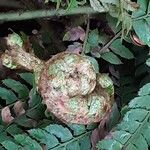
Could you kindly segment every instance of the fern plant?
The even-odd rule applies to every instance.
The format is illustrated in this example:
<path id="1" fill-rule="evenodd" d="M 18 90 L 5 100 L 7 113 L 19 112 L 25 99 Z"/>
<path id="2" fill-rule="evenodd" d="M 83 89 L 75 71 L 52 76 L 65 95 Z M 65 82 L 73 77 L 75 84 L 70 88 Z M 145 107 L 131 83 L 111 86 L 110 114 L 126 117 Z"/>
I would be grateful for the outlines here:
<path id="1" fill-rule="evenodd" d="M 8 79 L 2 80 L 2 84 L 0 88 L 0 93 L 1 103 L 0 101 L 1 109 L 1 115 L 2 113 L 3 108 L 7 107 L 11 110 L 11 114 L 14 118 L 15 119 L 11 122 L 8 122 L 11 124 L 7 124 L 7 127 L 12 126 L 10 125 L 14 123 L 16 124 L 23 127 L 29 128 L 33 127 L 37 125 L 39 120 L 44 119 L 45 110 L 45 106 L 41 103 L 42 99 L 38 93 L 36 93 L 34 86 L 33 74 L 31 73 L 22 73 L 18 74 L 20 82 L 13 79 Z M 15 114 L 13 110 L 14 106 L 18 101 L 21 101 L 24 105 L 24 109 L 25 113 L 21 115 L 17 116 Z M 1 125 L 5 125 L 5 121 L 3 120 L 3 116 L 1 116 Z M 4 112 L 4 114 L 6 113 L 8 112 Z"/>
<path id="2" fill-rule="evenodd" d="M 90 142 L 90 136 L 91 130 L 96 126 L 92 125 L 87 126 L 83 125 L 72 124 L 65 126 L 67 127 L 60 125 L 56 124 L 52 124 L 44 128 L 31 129 L 24 132 L 25 133 L 19 134 L 22 131 L 16 130 L 17 128 L 14 128 L 13 131 L 7 130 L 11 136 L 0 140 L 0 144 L 4 147 L 0 147 L 3 149 L 4 148 L 8 150 L 26 149 L 27 150 L 42 150 L 40 149 L 53 150 L 90 150 L 91 145 Z M 18 133 L 16 135 L 15 131 Z"/>
<path id="3" fill-rule="evenodd" d="M 41 98 L 35 91 L 34 87 L 33 74 L 31 73 L 20 73 L 19 76 L 22 80 L 18 81 L 11 79 L 6 79 L 2 81 L 3 85 L 1 88 L 0 96 L 3 101 L 5 100 L 4 108 L 6 105 L 11 109 L 18 100 L 20 100 L 26 103 L 25 113 L 18 117 L 17 117 L 8 124 L 7 124 L 1 120 L 0 129 L 0 149 L 15 150 L 19 149 L 34 150 L 48 149 L 55 150 L 72 150 L 77 149 L 86 150 L 90 150 L 91 146 L 90 139 L 90 135 L 92 131 L 98 124 L 84 125 L 73 124 L 61 125 L 58 123 L 56 124 L 54 120 L 51 124 L 51 119 L 47 120 L 46 117 L 44 118 L 45 115 L 49 116 L 49 114 L 44 114 L 45 108 L 43 104 L 41 104 Z M 25 81 L 23 85 L 23 83 L 23 79 Z"/>
<path id="4" fill-rule="evenodd" d="M 133 99 L 129 104 L 128 106 L 128 110 L 125 114 L 121 122 L 117 125 L 115 129 L 113 129 L 111 133 L 105 139 L 101 141 L 97 144 L 97 148 L 101 150 L 108 149 L 115 150 L 119 150 L 123 149 L 128 150 L 148 150 L 148 148 L 150 145 L 150 101 L 149 103 L 150 95 L 150 83 L 148 83 L 141 88 L 138 93 L 138 96 Z"/>

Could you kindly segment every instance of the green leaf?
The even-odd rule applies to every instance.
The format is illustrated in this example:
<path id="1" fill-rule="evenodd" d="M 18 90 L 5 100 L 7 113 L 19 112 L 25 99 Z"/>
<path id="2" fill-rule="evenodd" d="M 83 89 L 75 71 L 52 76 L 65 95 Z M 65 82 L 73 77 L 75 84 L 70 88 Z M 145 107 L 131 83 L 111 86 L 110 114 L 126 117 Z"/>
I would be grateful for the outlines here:
<path id="1" fill-rule="evenodd" d="M 150 95 L 145 95 L 147 96 L 138 97 L 134 98 L 129 104 L 129 107 L 132 108 L 137 108 L 150 109 L 150 103 L 149 98 L 150 100 Z"/>
<path id="2" fill-rule="evenodd" d="M 140 123 L 136 121 L 132 121 L 132 122 L 128 120 L 129 121 L 123 121 L 119 124 L 118 124 L 116 129 L 119 130 L 123 130 L 128 132 L 132 134 L 137 130 L 140 125 Z"/>
<path id="3" fill-rule="evenodd" d="M 117 39 L 114 41 L 113 42 L 110 46 L 111 50 L 115 53 L 122 57 L 127 59 L 131 59 L 134 58 L 134 57 L 131 51 L 123 45 L 122 46 L 121 39 Z"/>
<path id="4" fill-rule="evenodd" d="M 141 96 L 150 95 L 150 83 L 148 83 L 145 85 L 139 90 L 138 95 Z"/>
<path id="5" fill-rule="evenodd" d="M 87 136 L 87 134 L 85 135 L 80 139 L 79 138 L 80 150 L 91 150 L 91 144 L 89 143 L 91 143 L 90 139 L 90 135 L 91 135 L 89 132 Z"/>
<path id="6" fill-rule="evenodd" d="M 125 121 L 129 121 L 127 120 L 133 121 L 137 121 L 141 122 L 146 116 L 148 113 L 148 111 L 146 110 L 142 110 L 141 112 L 141 109 L 132 109 L 126 113 L 123 119 Z"/>
<path id="7" fill-rule="evenodd" d="M 148 0 L 137 0 L 137 2 L 140 6 L 138 10 L 133 12 L 132 16 L 135 18 L 138 17 L 142 16 L 146 14 L 146 12 L 148 4 Z"/>
<path id="8" fill-rule="evenodd" d="M 13 139 L 9 136 L 8 136 L 6 132 L 1 132 L 0 137 L 0 143 L 2 143 L 2 142 L 7 140 L 11 140 Z"/>
<path id="9" fill-rule="evenodd" d="M 149 57 L 146 61 L 146 65 L 150 67 L 150 59 Z"/>
<path id="10" fill-rule="evenodd" d="M 100 150 L 102 149 L 109 150 L 119 150 L 123 149 L 130 150 L 141 150 L 139 149 L 147 150 L 150 145 L 150 133 L 149 135 L 150 129 L 150 100 L 150 95 L 146 95 L 146 93 L 143 94 L 145 95 L 139 94 L 141 96 L 137 97 L 136 97 L 130 102 L 128 107 L 130 108 L 126 113 L 124 116 L 122 121 L 118 124 L 116 128 L 113 129 L 113 133 L 111 130 L 111 139 L 105 139 L 101 141 L 100 140 L 96 147 Z M 142 87 L 142 91 L 140 88 L 140 92 L 141 90 L 142 92 L 147 85 L 144 87 Z"/>
<path id="11" fill-rule="evenodd" d="M 10 90 L 0 87 L 0 97 L 5 100 L 6 100 L 6 104 L 10 104 L 14 102 L 18 99 L 14 93 Z"/>
<path id="12" fill-rule="evenodd" d="M 13 32 L 13 34 L 10 34 L 7 39 L 8 45 L 12 45 L 10 46 L 16 45 L 20 47 L 24 46 L 23 45 L 23 42 L 21 38 L 17 33 Z"/>
<path id="13" fill-rule="evenodd" d="M 103 53 L 101 56 L 101 58 L 102 58 L 107 61 L 111 63 L 112 64 L 117 64 L 115 65 L 122 64 L 121 60 L 113 53 L 111 52 L 105 52 L 107 53 Z"/>
<path id="14" fill-rule="evenodd" d="M 20 148 L 22 147 L 17 144 L 11 141 L 7 140 L 1 143 L 5 148 L 5 149 L 10 150 L 17 150 L 22 149 Z"/>
<path id="15" fill-rule="evenodd" d="M 42 99 L 40 95 L 36 92 L 34 88 L 32 88 L 32 91 L 31 89 L 29 96 L 30 94 L 30 98 L 29 107 L 32 108 L 39 104 L 40 102 L 41 104 Z"/>
<path id="16" fill-rule="evenodd" d="M 50 133 L 54 135 L 59 138 L 60 138 L 61 142 L 64 142 L 69 140 L 73 138 L 71 137 L 73 137 L 71 133 L 68 129 L 69 128 L 66 128 L 60 125 L 51 125 L 47 127 L 46 126 L 45 130 Z"/>
<path id="17" fill-rule="evenodd" d="M 27 87 L 23 84 L 18 81 L 16 81 L 12 79 L 6 79 L 2 81 L 3 83 L 4 84 L 9 88 L 18 94 L 19 98 L 24 99 L 26 99 L 28 97 L 29 91 Z"/>
<path id="18" fill-rule="evenodd" d="M 59 143 L 59 142 L 55 136 L 41 129 L 32 129 L 28 131 L 31 136 L 37 140 L 41 142 L 39 143 L 45 144 L 46 145 L 46 149 L 49 149 L 54 147 L 58 145 Z"/>
<path id="19" fill-rule="evenodd" d="M 72 142 L 68 144 L 67 143 L 66 150 L 80 150 L 80 146 L 78 141 L 73 141 L 75 142 Z"/>
<path id="20" fill-rule="evenodd" d="M 96 73 L 99 73 L 99 65 L 96 59 L 92 57 L 88 56 L 86 56 L 90 61 L 93 66 L 94 69 Z"/>
<path id="21" fill-rule="evenodd" d="M 108 14 L 107 13 L 106 17 L 108 24 L 114 33 L 116 33 L 120 31 L 121 29 L 121 25 L 117 26 L 118 19 L 117 21 L 117 19 L 113 17 Z"/>
<path id="22" fill-rule="evenodd" d="M 31 110 L 27 111 L 26 114 L 27 117 L 32 118 L 36 120 L 38 120 L 42 119 L 45 113 L 45 106 L 43 104 L 39 103 L 36 107 L 31 108 Z"/>
<path id="23" fill-rule="evenodd" d="M 139 136 L 133 139 L 132 144 L 134 144 L 137 149 L 140 150 L 148 150 L 148 145 L 145 139 L 142 135 L 139 135 Z"/>
<path id="24" fill-rule="evenodd" d="M 68 124 L 68 126 L 72 131 L 73 129 L 73 134 L 76 136 L 83 134 L 85 132 L 86 132 L 85 126 L 84 125 L 72 124 Z"/>
<path id="25" fill-rule="evenodd" d="M 25 148 L 23 149 L 30 150 L 41 150 L 42 149 L 41 146 L 37 143 L 39 142 L 37 142 L 28 136 L 27 135 L 19 134 L 17 135 L 14 136 L 14 137 L 16 141 L 17 142 Z"/>
<path id="26" fill-rule="evenodd" d="M 133 21 L 133 27 L 136 33 L 140 39 L 143 43 L 148 45 L 149 47 L 150 45 L 150 24 L 148 24 L 146 20 L 142 19 L 138 20 Z"/>
<path id="27" fill-rule="evenodd" d="M 147 12 L 148 13 L 150 13 L 150 0 L 149 2 Z"/>
<path id="28" fill-rule="evenodd" d="M 149 135 L 150 131 L 150 123 L 148 122 L 146 123 L 145 123 L 144 127 L 142 129 L 142 134 L 146 140 L 149 146 L 150 144 L 150 133 Z"/>
<path id="29" fill-rule="evenodd" d="M 117 141 L 118 141 L 122 144 L 125 144 L 127 141 L 127 139 L 128 141 L 131 136 L 131 134 L 125 131 L 116 131 L 112 133 L 113 138 Z"/>
<path id="30" fill-rule="evenodd" d="M 98 150 L 121 150 L 122 146 L 120 143 L 115 140 L 109 139 L 111 140 L 103 140 L 99 142 L 98 142 L 97 146 Z"/>
<path id="31" fill-rule="evenodd" d="M 20 73 L 19 76 L 32 86 L 33 86 L 34 78 L 34 77 L 33 73 Z"/>
<path id="32" fill-rule="evenodd" d="M 9 126 L 6 130 L 6 132 L 13 136 L 17 134 L 19 134 L 23 133 L 23 130 L 16 125 L 17 124 L 13 124 Z"/>
<path id="33" fill-rule="evenodd" d="M 78 7 L 78 4 L 77 0 L 70 0 L 69 4 L 66 10 L 69 11 L 74 8 Z"/>
<path id="34" fill-rule="evenodd" d="M 99 34 L 98 29 L 97 29 L 90 31 L 90 32 L 88 36 L 88 43 L 91 44 L 89 45 L 93 47 L 98 46 L 99 40 Z"/>

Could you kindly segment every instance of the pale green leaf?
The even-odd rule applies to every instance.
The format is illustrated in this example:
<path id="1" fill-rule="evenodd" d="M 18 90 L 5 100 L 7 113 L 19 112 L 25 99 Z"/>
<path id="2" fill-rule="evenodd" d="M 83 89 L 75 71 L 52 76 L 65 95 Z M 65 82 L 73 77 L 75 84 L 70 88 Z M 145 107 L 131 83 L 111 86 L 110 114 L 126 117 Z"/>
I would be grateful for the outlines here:
<path id="1" fill-rule="evenodd" d="M 113 42 L 110 46 L 111 50 L 115 53 L 122 57 L 127 59 L 131 59 L 134 58 L 134 57 L 131 51 L 123 45 L 122 46 L 121 39 L 117 39 L 114 41 Z"/>
<path id="2" fill-rule="evenodd" d="M 139 96 L 150 95 L 150 83 L 148 83 L 142 87 L 139 91 L 138 94 Z"/>
<path id="3" fill-rule="evenodd" d="M 139 135 L 139 136 L 133 139 L 132 144 L 134 144 L 137 149 L 138 150 L 148 150 L 148 145 L 145 139 L 142 135 Z"/>
<path id="4" fill-rule="evenodd" d="M 118 124 L 116 129 L 118 130 L 122 130 L 126 131 L 130 133 L 134 133 L 137 129 L 139 127 L 140 123 L 136 121 L 132 121 L 132 123 L 129 119 L 128 121 L 123 121 L 119 124 Z"/>
<path id="5" fill-rule="evenodd" d="M 77 0 L 70 0 L 69 4 L 67 8 L 67 11 L 69 11 L 74 8 L 78 7 L 78 3 Z"/>
<path id="6" fill-rule="evenodd" d="M 132 109 L 126 113 L 123 119 L 125 121 L 135 121 L 142 122 L 148 113 L 148 111 L 147 111 L 143 109 L 144 110 L 138 109 Z"/>
<path id="7" fill-rule="evenodd" d="M 98 142 L 97 146 L 98 150 L 121 150 L 122 146 L 120 143 L 115 140 L 110 139 L 108 140 L 103 140 L 99 142 Z"/>
<path id="8" fill-rule="evenodd" d="M 134 145 L 129 143 L 126 147 L 126 150 L 137 150 L 136 146 L 134 146 Z"/>
<path id="9" fill-rule="evenodd" d="M 80 150 L 80 146 L 78 141 L 77 140 L 75 141 L 70 143 L 66 145 L 66 150 Z"/>
<path id="10" fill-rule="evenodd" d="M 7 140 L 1 143 L 3 146 L 4 146 L 6 150 L 17 150 L 22 149 L 20 148 L 22 147 L 17 144 L 11 141 Z"/>
<path id="11" fill-rule="evenodd" d="M 88 36 L 88 43 L 91 44 L 89 45 L 93 47 L 98 46 L 99 40 L 99 34 L 98 29 L 97 29 L 90 31 L 90 32 Z"/>
<path id="12" fill-rule="evenodd" d="M 145 17 L 146 22 L 150 25 L 150 16 L 146 18 Z"/>
<path id="13" fill-rule="evenodd" d="M 91 150 L 91 146 L 90 137 L 91 133 L 90 133 L 87 135 L 88 134 L 84 135 L 80 140 L 79 138 L 80 150 Z"/>
<path id="14" fill-rule="evenodd" d="M 92 65 L 96 73 L 99 73 L 99 65 L 96 59 L 92 57 L 89 56 L 85 56 L 88 58 Z"/>
<path id="15" fill-rule="evenodd" d="M 73 136 L 72 135 L 68 128 L 66 128 L 60 125 L 58 125 L 54 124 L 56 125 L 51 125 L 45 128 L 46 131 L 54 135 L 59 138 L 60 138 L 61 142 L 64 142 L 69 140 L 72 139 Z"/>
<path id="16" fill-rule="evenodd" d="M 138 10 L 133 12 L 132 15 L 134 18 L 142 16 L 146 14 L 146 12 L 148 4 L 148 0 L 137 0 L 137 2 L 139 5 L 139 9 Z"/>
<path id="17" fill-rule="evenodd" d="M 84 125 L 74 124 L 68 124 L 68 126 L 72 131 L 73 129 L 73 133 L 76 137 L 77 136 L 84 133 L 85 132 L 86 132 L 85 126 Z"/>
<path id="18" fill-rule="evenodd" d="M 150 131 L 150 122 L 146 122 L 143 128 L 142 129 L 142 134 L 146 140 L 148 144 L 149 146 L 150 144 L 150 133 L 149 135 Z"/>
<path id="19" fill-rule="evenodd" d="M 129 107 L 132 108 L 139 108 L 148 109 L 149 111 L 150 107 L 150 95 L 148 95 L 141 97 L 137 97 L 132 100 L 129 104 Z"/>
<path id="20" fill-rule="evenodd" d="M 14 102 L 18 99 L 14 93 L 10 90 L 0 87 L 0 97 L 5 100 L 6 100 L 6 104 L 10 104 Z"/>
<path id="21" fill-rule="evenodd" d="M 149 2 L 147 12 L 149 15 L 150 11 L 150 0 Z"/>
<path id="22" fill-rule="evenodd" d="M 41 129 L 32 129 L 28 131 L 31 136 L 37 140 L 41 142 L 39 143 L 42 143 L 46 145 L 46 149 L 49 149 L 54 147 L 59 144 L 59 142 L 55 136 Z"/>
<path id="23" fill-rule="evenodd" d="M 24 149 L 33 150 L 42 150 L 42 149 L 38 142 L 37 142 L 28 136 L 23 134 L 17 134 L 19 135 L 15 135 L 14 137 L 17 142 L 21 145 L 24 146 Z"/>
<path id="24" fill-rule="evenodd" d="M 127 141 L 131 136 L 131 134 L 125 131 L 116 131 L 112 133 L 113 138 L 117 141 L 118 141 L 122 144 L 125 144 Z"/>
<path id="25" fill-rule="evenodd" d="M 121 60 L 113 53 L 111 52 L 105 52 L 107 53 L 103 53 L 101 56 L 101 58 L 102 58 L 107 61 L 111 63 L 112 64 L 117 64 L 115 65 L 122 64 Z"/>

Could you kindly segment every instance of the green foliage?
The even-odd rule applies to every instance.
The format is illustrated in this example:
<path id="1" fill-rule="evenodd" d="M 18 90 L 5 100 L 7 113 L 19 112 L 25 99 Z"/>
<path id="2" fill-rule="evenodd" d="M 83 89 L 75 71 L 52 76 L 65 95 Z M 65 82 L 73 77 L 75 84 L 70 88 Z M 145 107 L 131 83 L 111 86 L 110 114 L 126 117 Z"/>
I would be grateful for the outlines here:
<path id="1" fill-rule="evenodd" d="M 83 126 L 85 125 L 81 125 L 71 124 L 67 126 L 69 127 L 65 127 L 61 125 L 56 124 L 52 124 L 44 128 L 40 128 L 27 130 L 26 134 L 14 134 L 12 139 L 5 139 L 0 141 L 0 143 L 5 149 L 10 150 L 15 149 L 40 150 L 43 148 L 41 147 L 45 147 L 46 150 L 71 150 L 90 150 L 91 145 L 90 144 L 90 138 L 91 128 L 89 131 L 88 127 Z"/>
<path id="2" fill-rule="evenodd" d="M 19 99 L 23 101 L 27 100 L 27 99 L 29 96 L 29 91 L 30 91 L 27 86 L 18 81 L 11 79 L 4 79 L 6 80 L 2 80 L 3 85 L 4 85 L 8 88 L 0 87 L 0 98 L 1 98 L 6 101 L 6 104 L 10 104 L 18 100 Z M 19 74 L 22 79 L 23 79 L 28 83 L 32 85 L 33 75 L 34 74 L 28 73 L 22 73 L 20 74 Z"/>
<path id="3" fill-rule="evenodd" d="M 116 37 L 114 39 L 110 39 L 110 38 L 108 35 L 98 31 L 98 29 L 91 30 L 88 35 L 88 39 L 87 40 L 85 53 L 91 53 L 94 57 L 101 58 L 107 61 L 112 64 L 119 65 L 117 64 L 122 64 L 122 60 L 118 57 L 121 57 L 127 59 L 133 59 L 134 57 L 134 56 L 131 50 L 124 46 L 120 38 L 117 38 L 118 35 L 120 30 L 120 26 L 116 27 L 117 21 L 109 15 L 107 15 L 106 18 L 108 22 L 108 24 L 114 33 L 116 33 Z M 101 45 L 103 46 L 100 46 Z"/>
<path id="4" fill-rule="evenodd" d="M 150 97 L 149 92 L 150 94 L 150 84 L 147 84 L 141 88 L 138 94 L 138 97 L 137 97 L 132 100 L 131 101 L 128 106 L 129 109 L 125 114 L 122 120 L 112 132 L 110 133 L 112 138 L 110 139 L 105 139 L 101 141 L 97 144 L 97 148 L 100 149 L 109 149 L 111 148 L 112 150 L 131 149 L 141 149 L 145 150 L 149 148 L 147 147 L 150 146 L 150 137 L 148 133 L 150 132 L 150 103 L 149 101 Z M 143 90 L 145 89 L 149 89 L 147 91 Z"/>
<path id="5" fill-rule="evenodd" d="M 149 0 L 139 0 L 136 2 L 140 4 L 140 9 L 132 14 L 133 18 L 135 18 L 133 22 L 133 27 L 136 33 L 142 42 L 147 45 L 150 46 L 150 33 L 149 35 L 150 31 L 150 4 Z"/>
<path id="6" fill-rule="evenodd" d="M 102 56 L 103 59 L 111 63 L 112 64 L 122 64 L 121 60 L 112 52 L 105 52 L 107 53 L 103 53 Z"/>
<path id="7" fill-rule="evenodd" d="M 22 99 L 26 99 L 28 97 L 29 89 L 27 88 L 28 87 L 18 81 L 16 81 L 12 79 L 6 79 L 2 81 L 4 85 L 5 85 L 12 90 L 18 94 L 18 98 Z"/>
<path id="8" fill-rule="evenodd" d="M 16 96 L 12 91 L 5 88 L 0 87 L 0 97 L 7 102 L 5 103 L 8 104 L 12 103 L 17 100 L 17 97 Z"/>
<path id="9" fill-rule="evenodd" d="M 25 105 L 24 104 L 25 113 L 18 117 L 17 115 L 16 117 L 13 121 L 14 123 L 18 125 L 26 128 L 30 128 L 35 126 L 39 123 L 36 121 L 39 121 L 45 117 L 44 112 L 45 114 L 45 106 L 41 103 L 42 99 L 36 91 L 34 87 L 33 86 L 33 74 L 31 73 L 21 73 L 17 75 L 26 82 L 24 82 L 24 84 L 20 81 L 12 80 L 14 79 L 8 79 L 2 80 L 3 85 L 5 85 L 5 87 L 0 87 L 0 98 L 3 100 L 0 104 L 4 106 L 2 107 L 8 106 L 10 110 L 19 100 L 23 101 Z M 13 111 L 12 109 L 11 114 L 15 113 Z M 5 123 L 1 121 L 1 125 Z M 1 103 L 5 101 L 5 103 Z M 30 85 L 32 86 L 29 86 Z"/>
<path id="10" fill-rule="evenodd" d="M 129 59 L 133 59 L 134 57 L 130 50 L 123 45 L 121 44 L 120 39 L 115 39 L 117 40 L 114 40 L 110 46 L 111 50 L 118 55 L 124 58 Z"/>
<path id="11" fill-rule="evenodd" d="M 138 8 L 137 7 L 136 3 L 130 1 L 130 0 L 129 1 L 119 0 L 121 1 L 117 0 L 106 0 L 108 1 L 102 0 L 90 0 L 90 3 L 94 10 L 100 12 L 100 13 L 105 12 L 110 12 L 108 13 L 114 17 L 117 17 L 118 19 L 118 25 L 121 21 L 122 23 L 122 33 L 123 33 L 122 37 L 124 37 L 124 34 L 128 34 L 132 27 L 132 19 L 130 15 L 129 16 L 128 11 L 134 11 Z"/>

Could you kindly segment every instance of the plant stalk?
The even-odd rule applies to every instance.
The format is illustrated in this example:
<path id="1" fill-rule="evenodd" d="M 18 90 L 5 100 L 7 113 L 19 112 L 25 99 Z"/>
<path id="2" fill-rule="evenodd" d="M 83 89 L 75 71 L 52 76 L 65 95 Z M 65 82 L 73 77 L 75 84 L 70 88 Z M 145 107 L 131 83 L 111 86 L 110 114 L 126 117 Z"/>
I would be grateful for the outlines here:
<path id="1" fill-rule="evenodd" d="M 99 12 L 94 11 L 92 7 L 88 6 L 84 6 L 86 7 L 81 7 L 70 9 L 72 10 L 67 11 L 63 9 L 55 10 L 40 10 L 32 11 L 28 11 L 20 12 L 22 11 L 10 13 L 9 12 L 7 13 L 0 13 L 0 21 L 8 21 L 25 20 L 39 18 L 51 17 L 56 16 L 65 16 L 69 15 L 86 14 L 94 14 Z"/>
<path id="2" fill-rule="evenodd" d="M 122 32 L 121 30 L 107 43 L 107 44 L 102 47 L 99 51 L 101 54 L 107 52 L 108 47 L 112 44 L 112 42 L 118 38 L 118 36 L 119 38 Z"/>

